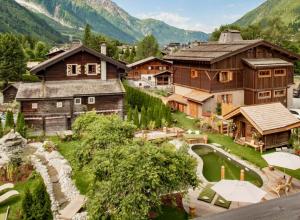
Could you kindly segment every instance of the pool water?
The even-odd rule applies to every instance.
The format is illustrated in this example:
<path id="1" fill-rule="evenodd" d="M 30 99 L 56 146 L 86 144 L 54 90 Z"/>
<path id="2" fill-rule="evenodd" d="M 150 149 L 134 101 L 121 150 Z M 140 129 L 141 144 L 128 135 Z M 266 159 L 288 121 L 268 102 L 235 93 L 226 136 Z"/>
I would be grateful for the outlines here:
<path id="1" fill-rule="evenodd" d="M 245 180 L 251 182 L 256 185 L 260 187 L 262 186 L 262 181 L 259 175 L 256 173 L 252 171 L 248 171 L 243 167 L 239 164 L 233 161 L 229 160 L 228 159 L 228 158 L 224 156 L 220 153 L 214 152 L 210 147 L 206 146 L 194 146 L 193 149 L 195 153 L 196 153 L 202 158 L 203 162 L 203 174 L 206 179 L 211 182 L 216 182 L 220 181 L 221 177 L 221 166 L 225 166 L 225 179 L 229 179 L 238 180 L 240 179 L 240 170 L 243 169 L 245 170 Z"/>

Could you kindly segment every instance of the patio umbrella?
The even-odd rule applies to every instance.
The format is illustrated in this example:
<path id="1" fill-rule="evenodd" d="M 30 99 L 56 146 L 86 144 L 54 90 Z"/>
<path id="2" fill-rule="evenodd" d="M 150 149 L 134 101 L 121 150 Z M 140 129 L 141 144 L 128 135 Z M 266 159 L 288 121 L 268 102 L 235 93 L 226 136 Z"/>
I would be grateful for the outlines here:
<path id="1" fill-rule="evenodd" d="M 300 169 L 300 157 L 296 155 L 284 152 L 276 152 L 274 153 L 266 154 L 262 156 L 266 161 L 269 165 L 274 166 L 280 167 L 288 169 L 295 170 Z"/>
<path id="2" fill-rule="evenodd" d="M 266 194 L 266 192 L 262 190 L 253 184 L 247 181 L 229 180 L 221 180 L 221 181 L 214 185 L 212 188 L 217 194 L 221 196 L 225 199 L 229 201 L 236 202 L 253 203 L 257 203 L 261 201 L 262 199 Z"/>

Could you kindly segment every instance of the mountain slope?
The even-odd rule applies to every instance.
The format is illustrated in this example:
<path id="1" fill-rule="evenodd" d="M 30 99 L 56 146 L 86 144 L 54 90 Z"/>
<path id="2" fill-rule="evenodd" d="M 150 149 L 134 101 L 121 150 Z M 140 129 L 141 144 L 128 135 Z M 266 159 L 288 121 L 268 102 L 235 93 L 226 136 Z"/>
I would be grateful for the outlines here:
<path id="1" fill-rule="evenodd" d="M 42 13 L 49 18 L 50 17 L 61 24 L 75 29 L 82 30 L 87 23 L 93 27 L 93 30 L 100 33 L 122 41 L 132 43 L 140 39 L 149 34 L 153 34 L 158 40 L 160 44 L 165 44 L 172 41 L 185 42 L 196 40 L 207 40 L 208 35 L 202 32 L 192 31 L 187 31 L 170 26 L 163 22 L 152 19 L 140 20 L 130 15 L 116 4 L 110 0 L 30 0 L 15 0 L 23 5 L 36 12 Z M 38 11 L 32 9 L 37 8 L 43 9 Z M 33 7 L 28 7 L 29 4 Z"/>
<path id="2" fill-rule="evenodd" d="M 285 24 L 288 25 L 299 21 L 300 15 L 300 1 L 298 0 L 268 0 L 265 2 L 257 8 L 249 12 L 240 19 L 233 24 L 237 24 L 241 26 L 246 26 L 260 22 L 262 22 L 266 19 L 270 19 L 276 17 L 280 17 Z"/>
<path id="3" fill-rule="evenodd" d="M 12 0 L 1 0 L 0 9 L 0 32 L 8 32 L 17 33 L 21 34 L 28 35 L 47 41 L 54 42 L 61 42 L 65 39 L 61 34 L 48 25 L 45 21 Z"/>

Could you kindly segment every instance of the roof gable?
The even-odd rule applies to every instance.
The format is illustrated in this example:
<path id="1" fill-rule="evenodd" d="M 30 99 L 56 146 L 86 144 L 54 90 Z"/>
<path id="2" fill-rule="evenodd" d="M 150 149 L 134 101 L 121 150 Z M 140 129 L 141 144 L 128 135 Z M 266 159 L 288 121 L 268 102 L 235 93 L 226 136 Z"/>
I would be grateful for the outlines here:
<path id="1" fill-rule="evenodd" d="M 155 60 L 171 65 L 172 63 L 172 62 L 158 58 L 159 57 L 150 56 L 150 57 L 143 59 L 133 63 L 127 65 L 128 68 L 130 68 L 144 64 L 148 62 L 154 61 Z"/>
<path id="2" fill-rule="evenodd" d="M 86 52 L 91 54 L 95 56 L 100 58 L 100 59 L 105 61 L 121 69 L 127 70 L 127 67 L 123 64 L 105 55 L 98 52 L 83 45 L 81 45 L 72 49 L 59 54 L 41 63 L 30 70 L 33 73 L 38 73 L 38 72 L 47 68 L 61 61 L 62 60 L 74 55 L 78 53 L 79 52 Z"/>

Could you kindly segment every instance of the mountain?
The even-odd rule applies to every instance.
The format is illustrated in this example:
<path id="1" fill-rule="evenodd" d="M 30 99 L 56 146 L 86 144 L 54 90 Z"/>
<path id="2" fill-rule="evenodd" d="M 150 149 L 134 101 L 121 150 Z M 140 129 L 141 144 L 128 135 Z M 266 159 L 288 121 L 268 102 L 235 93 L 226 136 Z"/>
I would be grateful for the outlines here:
<path id="1" fill-rule="evenodd" d="M 246 26 L 260 22 L 262 22 L 267 19 L 270 19 L 276 17 L 280 17 L 285 24 L 287 25 L 291 25 L 296 23 L 300 24 L 300 1 L 298 0 L 268 0 L 255 9 L 249 12 L 241 18 L 234 23 L 235 24 L 242 26 Z"/>
<path id="2" fill-rule="evenodd" d="M 208 40 L 208 34 L 198 31 L 188 31 L 171 26 L 161 21 L 150 19 L 146 19 L 142 20 L 132 16 L 111 0 L 28 0 L 14 0 L 36 14 L 48 21 L 49 25 L 56 29 L 59 29 L 65 36 L 73 32 L 82 32 L 82 31 L 86 24 L 90 24 L 93 28 L 94 31 L 119 40 L 125 42 L 132 43 L 137 41 L 149 34 L 153 34 L 162 46 L 170 42 L 187 42 L 197 40 Z M 60 26 L 66 27 L 66 31 L 65 29 Z M 49 22 L 50 18 L 53 22 Z"/>
<path id="3" fill-rule="evenodd" d="M 39 39 L 52 42 L 56 42 L 60 43 L 60 42 L 64 41 L 64 37 L 60 33 L 54 29 L 49 25 L 44 20 L 40 18 L 35 14 L 23 7 L 18 4 L 12 0 L 1 0 L 0 9 L 0 32 L 6 32 L 17 33 L 26 35 L 30 35 Z"/>

